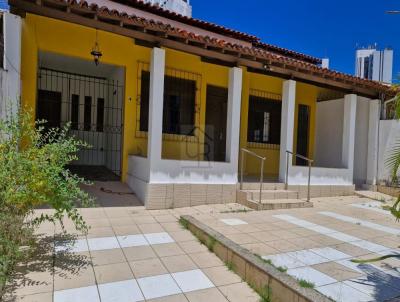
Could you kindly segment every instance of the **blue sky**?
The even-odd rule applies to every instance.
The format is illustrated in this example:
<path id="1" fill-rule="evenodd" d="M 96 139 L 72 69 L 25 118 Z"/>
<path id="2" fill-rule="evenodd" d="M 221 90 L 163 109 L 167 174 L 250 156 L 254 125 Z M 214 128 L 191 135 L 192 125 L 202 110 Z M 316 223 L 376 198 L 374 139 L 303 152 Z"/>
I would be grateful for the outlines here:
<path id="1" fill-rule="evenodd" d="M 223 25 L 235 29 L 259 36 L 265 42 L 319 57 L 329 57 L 331 61 L 331 68 L 348 73 L 354 74 L 355 49 L 357 45 L 364 46 L 376 43 L 382 48 L 389 46 L 393 47 L 395 57 L 394 76 L 400 73 L 400 15 L 387 15 L 384 11 L 396 9 L 400 11 L 400 1 L 396 0 L 336 0 L 332 1 L 318 0 L 288 0 L 284 1 L 264 0 L 191 0 L 194 17 Z"/>

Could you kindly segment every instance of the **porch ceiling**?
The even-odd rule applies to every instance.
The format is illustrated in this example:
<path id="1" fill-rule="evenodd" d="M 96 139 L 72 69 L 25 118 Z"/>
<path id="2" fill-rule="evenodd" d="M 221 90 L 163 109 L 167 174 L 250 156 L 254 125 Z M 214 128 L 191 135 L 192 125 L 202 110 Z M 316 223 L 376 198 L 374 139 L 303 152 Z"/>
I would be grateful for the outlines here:
<path id="1" fill-rule="evenodd" d="M 315 83 L 317 85 L 322 85 L 373 98 L 382 97 L 390 97 L 396 93 L 390 86 L 373 81 L 363 79 L 316 66 L 312 64 L 275 54 L 265 49 L 254 47 L 246 47 L 221 40 L 195 34 L 157 21 L 141 18 L 104 7 L 100 8 L 93 4 L 89 6 L 86 1 L 46 0 L 32 2 L 27 0 L 10 0 L 12 11 L 23 16 L 26 12 L 79 24 L 150 42 L 156 45 L 187 52 L 204 57 L 209 57 L 236 64 L 269 72 L 280 77 Z"/>

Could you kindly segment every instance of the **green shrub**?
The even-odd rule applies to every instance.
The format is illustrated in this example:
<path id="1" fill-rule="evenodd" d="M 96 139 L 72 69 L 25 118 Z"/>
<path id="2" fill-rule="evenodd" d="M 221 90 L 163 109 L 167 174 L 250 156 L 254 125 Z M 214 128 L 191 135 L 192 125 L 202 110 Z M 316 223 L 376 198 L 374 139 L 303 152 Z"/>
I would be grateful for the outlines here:
<path id="1" fill-rule="evenodd" d="M 66 169 L 66 165 L 77 158 L 76 154 L 80 147 L 88 147 L 82 142 L 68 135 L 69 127 L 45 130 L 43 122 L 33 123 L 30 112 L 23 112 L 14 118 L 6 121 L 0 121 L 0 295 L 9 275 L 17 261 L 21 259 L 22 254 L 21 247 L 31 245 L 33 239 L 32 235 L 35 228 L 43 221 L 60 222 L 62 226 L 62 218 L 67 217 L 71 219 L 79 231 L 86 232 L 88 227 L 76 207 L 92 205 L 92 201 L 88 194 L 82 191 L 78 186 L 85 181 Z M 50 214 L 43 214 L 37 218 L 33 216 L 33 210 L 38 207 L 49 207 L 55 210 Z"/>

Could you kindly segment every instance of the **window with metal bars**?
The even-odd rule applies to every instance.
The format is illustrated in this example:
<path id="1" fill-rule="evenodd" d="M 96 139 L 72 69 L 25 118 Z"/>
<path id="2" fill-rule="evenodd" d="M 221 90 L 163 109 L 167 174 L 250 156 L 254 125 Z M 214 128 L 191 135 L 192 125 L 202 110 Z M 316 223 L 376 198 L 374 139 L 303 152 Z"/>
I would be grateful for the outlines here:
<path id="1" fill-rule="evenodd" d="M 249 99 L 248 124 L 248 142 L 262 143 L 271 144 L 280 144 L 281 119 L 281 102 L 276 100 L 251 95 Z"/>
<path id="2" fill-rule="evenodd" d="M 163 121 L 163 133 L 183 135 L 193 135 L 195 124 L 195 112 L 196 90 L 196 80 L 187 79 L 166 75 L 164 81 Z M 150 72 L 143 70 L 141 76 L 141 89 L 140 112 L 140 131 L 148 131 L 149 103 Z"/>

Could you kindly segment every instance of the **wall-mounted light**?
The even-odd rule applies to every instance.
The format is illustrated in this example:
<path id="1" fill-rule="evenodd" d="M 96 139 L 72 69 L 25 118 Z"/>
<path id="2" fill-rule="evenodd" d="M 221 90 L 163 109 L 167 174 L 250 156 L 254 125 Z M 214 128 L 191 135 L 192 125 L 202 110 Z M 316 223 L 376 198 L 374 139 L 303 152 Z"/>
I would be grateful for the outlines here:
<path id="1" fill-rule="evenodd" d="M 90 53 L 93 57 L 95 65 L 98 66 L 100 61 L 101 55 L 102 57 L 102 53 L 99 46 L 98 41 L 98 32 L 96 28 L 96 38 L 94 47 L 92 49 L 91 53 Z"/>

